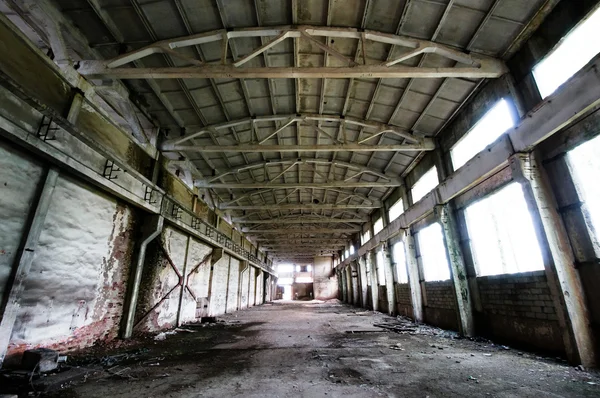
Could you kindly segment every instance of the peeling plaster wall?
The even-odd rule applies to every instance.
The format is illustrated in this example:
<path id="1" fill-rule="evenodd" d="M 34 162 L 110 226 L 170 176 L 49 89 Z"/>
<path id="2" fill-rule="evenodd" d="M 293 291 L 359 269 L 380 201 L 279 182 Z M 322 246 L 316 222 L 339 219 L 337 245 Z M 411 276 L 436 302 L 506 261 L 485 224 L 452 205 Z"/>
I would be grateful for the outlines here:
<path id="1" fill-rule="evenodd" d="M 197 299 L 203 297 L 208 297 L 208 292 L 210 273 L 210 261 L 213 248 L 193 238 L 190 238 L 187 261 L 186 272 L 188 276 L 187 282 L 189 291 L 185 291 L 181 318 L 182 322 L 189 322 L 196 319 Z"/>
<path id="2" fill-rule="evenodd" d="M 223 254 L 222 258 L 213 265 L 213 276 L 210 301 L 210 316 L 216 316 L 224 314 L 226 312 L 227 298 L 227 292 L 229 269 L 230 256 L 226 254 Z"/>
<path id="3" fill-rule="evenodd" d="M 249 284 L 249 292 L 248 296 L 249 298 L 248 307 L 254 306 L 255 305 L 256 293 L 256 268 L 254 267 L 250 267 L 250 271 L 249 276 L 250 279 Z"/>
<path id="4" fill-rule="evenodd" d="M 61 175 L 57 182 L 47 216 L 45 220 L 30 272 L 25 281 L 21 304 L 13 330 L 8 355 L 14 355 L 30 347 L 43 346 L 66 351 L 91 345 L 98 340 L 108 340 L 117 336 L 123 305 L 133 246 L 132 230 L 134 217 L 132 209 L 65 175 Z"/>
<path id="5" fill-rule="evenodd" d="M 0 141 L 0 181 L 0 229 L 0 298 L 4 297 L 7 282 L 11 272 L 27 223 L 28 217 L 32 211 L 31 206 L 36 196 L 39 184 L 43 181 L 44 175 L 43 167 L 31 157 Z"/>
<path id="6" fill-rule="evenodd" d="M 331 272 L 333 268 L 332 257 L 315 257 L 313 262 L 314 270 L 314 279 L 313 286 L 315 299 L 325 300 L 337 298 L 339 288 L 335 272 Z"/>
<path id="7" fill-rule="evenodd" d="M 240 309 L 248 308 L 248 303 L 249 281 L 249 274 L 250 266 L 247 268 L 242 275 L 241 280 L 241 288 Z"/>
<path id="8" fill-rule="evenodd" d="M 226 313 L 232 312 L 237 310 L 238 302 L 239 287 L 239 283 L 240 261 L 237 259 L 232 257 L 230 261 L 229 278 Z"/>

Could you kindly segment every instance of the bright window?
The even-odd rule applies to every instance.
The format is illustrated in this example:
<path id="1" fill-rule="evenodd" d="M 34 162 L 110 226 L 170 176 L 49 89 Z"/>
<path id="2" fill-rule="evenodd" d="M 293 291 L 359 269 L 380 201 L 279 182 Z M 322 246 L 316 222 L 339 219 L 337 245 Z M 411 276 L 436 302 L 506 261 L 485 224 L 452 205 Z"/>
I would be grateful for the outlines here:
<path id="1" fill-rule="evenodd" d="M 600 9 L 596 9 L 590 16 L 571 31 L 547 57 L 534 67 L 533 72 L 535 80 L 542 98 L 546 98 L 550 95 L 584 66 L 595 56 L 600 52 L 600 13 Z"/>
<path id="2" fill-rule="evenodd" d="M 349 249 L 350 256 L 351 254 L 352 256 L 355 252 L 354 246 L 352 244 Z"/>
<path id="3" fill-rule="evenodd" d="M 349 253 L 347 248 L 344 253 L 345 254 L 345 258 L 348 258 L 349 257 Z"/>
<path id="4" fill-rule="evenodd" d="M 488 145 L 493 142 L 508 129 L 514 126 L 514 123 L 509 105 L 507 101 L 502 99 L 478 121 L 476 125 L 451 149 L 451 157 L 454 169 L 456 170 L 465 164 Z"/>
<path id="5" fill-rule="evenodd" d="M 403 202 L 400 198 L 395 204 L 391 206 L 388 213 L 389 219 L 390 222 L 394 221 L 397 218 L 404 212 Z"/>
<path id="6" fill-rule="evenodd" d="M 371 239 L 371 235 L 370 230 L 365 231 L 361 237 L 361 239 L 362 245 L 363 245 Z"/>
<path id="7" fill-rule="evenodd" d="M 480 276 L 515 273 L 539 270 L 544 268 L 541 251 L 535 232 L 532 218 L 527 206 L 521 185 L 517 183 L 511 183 L 497 192 L 467 207 L 465 211 L 468 230 L 477 273 Z"/>
<path id="8" fill-rule="evenodd" d="M 294 268 L 294 266 L 290 264 L 279 264 L 277 267 L 277 272 L 280 273 L 289 273 L 293 272 Z"/>
<path id="9" fill-rule="evenodd" d="M 441 281 L 450 279 L 449 265 L 446 252 L 441 226 L 439 223 L 434 223 L 429 226 L 419 231 L 417 235 L 418 242 L 424 273 L 425 281 Z"/>
<path id="10" fill-rule="evenodd" d="M 600 172 L 600 136 L 599 136 L 577 147 L 569 152 L 568 158 L 573 170 L 575 179 L 581 198 L 585 204 L 589 213 L 592 225 L 595 231 L 596 238 L 600 240 L 600 184 L 597 183 Z"/>
<path id="11" fill-rule="evenodd" d="M 405 253 L 405 248 L 404 243 L 405 242 L 401 241 L 394 244 L 392 248 L 392 252 L 393 258 L 395 265 L 396 275 L 398 283 L 408 283 L 407 267 Z"/>
<path id="12" fill-rule="evenodd" d="M 376 262 L 377 272 L 378 284 L 382 286 L 386 284 L 385 275 L 383 252 L 382 250 L 379 250 L 376 255 Z"/>
<path id="13" fill-rule="evenodd" d="M 437 172 L 437 168 L 434 166 L 421 177 L 413 186 L 411 190 L 412 194 L 413 203 L 416 203 L 426 195 L 434 188 L 439 184 L 438 176 Z"/>
<path id="14" fill-rule="evenodd" d="M 373 229 L 374 235 L 375 235 L 380 232 L 383 228 L 383 220 L 381 217 L 377 219 L 373 225 Z"/>

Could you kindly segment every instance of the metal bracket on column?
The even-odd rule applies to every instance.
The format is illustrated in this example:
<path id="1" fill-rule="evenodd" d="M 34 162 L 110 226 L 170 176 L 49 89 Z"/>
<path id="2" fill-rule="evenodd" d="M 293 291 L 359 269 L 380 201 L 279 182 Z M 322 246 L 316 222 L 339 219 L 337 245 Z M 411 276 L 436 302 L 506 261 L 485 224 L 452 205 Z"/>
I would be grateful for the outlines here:
<path id="1" fill-rule="evenodd" d="M 38 138 L 42 139 L 45 143 L 45 141 L 55 140 L 56 138 L 55 132 L 60 129 L 55 124 L 53 128 L 53 118 L 45 115 L 43 115 L 39 126 L 36 134 Z"/>
<path id="2" fill-rule="evenodd" d="M 117 179 L 118 177 L 115 173 L 123 170 L 116 165 L 112 160 L 108 159 L 107 160 L 104 168 L 103 175 L 104 177 L 109 180 Z"/>
<path id="3" fill-rule="evenodd" d="M 156 191 L 151 187 L 150 186 L 146 186 L 145 189 L 144 200 L 150 204 L 153 205 L 157 203 L 157 199 L 154 198 L 155 195 L 154 195 Z"/>

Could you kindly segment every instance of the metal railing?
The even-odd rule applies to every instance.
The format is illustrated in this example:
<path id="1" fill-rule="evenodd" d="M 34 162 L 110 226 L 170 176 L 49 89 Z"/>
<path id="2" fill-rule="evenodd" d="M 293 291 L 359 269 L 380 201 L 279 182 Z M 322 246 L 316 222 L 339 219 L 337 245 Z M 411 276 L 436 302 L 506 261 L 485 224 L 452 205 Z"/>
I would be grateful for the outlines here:
<path id="1" fill-rule="evenodd" d="M 161 213 L 165 218 L 178 221 L 188 226 L 198 232 L 198 234 L 205 236 L 223 247 L 256 264 L 259 264 L 269 272 L 274 273 L 274 270 L 269 263 L 263 262 L 256 256 L 249 251 L 243 248 L 240 244 L 236 243 L 224 234 L 189 210 L 182 206 L 173 199 L 166 195 L 164 195 L 162 200 Z"/>

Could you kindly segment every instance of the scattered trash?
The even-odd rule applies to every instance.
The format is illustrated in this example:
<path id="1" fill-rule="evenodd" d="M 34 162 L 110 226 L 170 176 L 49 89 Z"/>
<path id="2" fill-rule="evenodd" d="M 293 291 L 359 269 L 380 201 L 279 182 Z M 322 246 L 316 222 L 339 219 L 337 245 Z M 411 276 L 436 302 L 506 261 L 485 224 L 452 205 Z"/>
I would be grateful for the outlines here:
<path id="1" fill-rule="evenodd" d="M 169 331 L 163 332 L 162 332 L 156 335 L 154 338 L 155 341 L 161 341 L 166 340 L 166 336 L 169 335 L 173 335 L 177 333 L 177 329 Z"/>
<path id="2" fill-rule="evenodd" d="M 469 376 L 468 380 L 472 381 L 476 381 L 474 382 L 478 383 L 478 379 L 472 376 Z"/>
<path id="3" fill-rule="evenodd" d="M 490 357 L 493 355 L 489 353 L 484 353 L 483 356 Z"/>
<path id="4" fill-rule="evenodd" d="M 402 348 L 400 343 L 398 343 L 389 347 L 390 349 L 404 351 L 404 348 Z"/>
<path id="5" fill-rule="evenodd" d="M 579 365 L 575 367 L 575 370 L 580 371 L 585 371 L 585 368 L 581 365 Z"/>
<path id="6" fill-rule="evenodd" d="M 592 385 L 597 385 L 597 383 L 593 382 L 587 382 L 587 384 Z"/>

